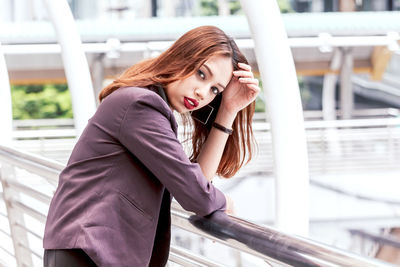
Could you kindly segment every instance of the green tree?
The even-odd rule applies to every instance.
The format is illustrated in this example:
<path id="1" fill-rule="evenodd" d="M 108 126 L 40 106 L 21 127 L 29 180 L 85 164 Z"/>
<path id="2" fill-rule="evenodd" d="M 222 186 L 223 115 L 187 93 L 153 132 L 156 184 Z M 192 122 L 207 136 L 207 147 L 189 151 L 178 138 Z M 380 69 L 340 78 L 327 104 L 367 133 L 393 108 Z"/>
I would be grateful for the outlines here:
<path id="1" fill-rule="evenodd" d="M 289 0 L 277 0 L 278 4 L 278 5 L 280 8 L 281 13 L 290 13 L 295 11 L 292 8 Z"/>
<path id="2" fill-rule="evenodd" d="M 71 98 L 67 85 L 59 85 L 47 84 L 45 85 L 17 85 L 13 86 L 11 91 L 12 99 L 13 119 L 33 119 L 56 118 L 72 118 L 73 116 Z"/>
<path id="3" fill-rule="evenodd" d="M 201 12 L 200 12 L 202 16 L 214 16 L 218 15 L 218 0 L 201 0 Z M 243 14 L 239 0 L 229 0 L 230 14 L 235 15 Z M 277 0 L 279 6 L 281 11 L 281 13 L 285 13 L 294 12 L 294 11 L 291 6 L 290 1 L 291 0 Z M 267 0 L 270 1 L 272 0 Z"/>
<path id="4" fill-rule="evenodd" d="M 217 0 L 201 0 L 201 8 L 200 15 L 205 16 L 214 16 L 218 15 L 218 9 Z"/>

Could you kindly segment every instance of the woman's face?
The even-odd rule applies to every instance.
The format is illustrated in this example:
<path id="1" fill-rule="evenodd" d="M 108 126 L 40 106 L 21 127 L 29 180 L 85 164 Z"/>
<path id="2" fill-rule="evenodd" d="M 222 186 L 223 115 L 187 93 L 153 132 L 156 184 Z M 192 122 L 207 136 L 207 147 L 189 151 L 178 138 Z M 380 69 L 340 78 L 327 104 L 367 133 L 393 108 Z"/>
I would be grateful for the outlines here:
<path id="1" fill-rule="evenodd" d="M 233 69 L 231 58 L 226 56 L 218 55 L 210 58 L 192 75 L 183 80 L 179 80 L 169 84 L 166 88 L 166 93 L 172 109 L 180 113 L 184 113 L 199 109 L 210 103 L 215 97 L 215 96 L 223 91 L 231 80 Z"/>

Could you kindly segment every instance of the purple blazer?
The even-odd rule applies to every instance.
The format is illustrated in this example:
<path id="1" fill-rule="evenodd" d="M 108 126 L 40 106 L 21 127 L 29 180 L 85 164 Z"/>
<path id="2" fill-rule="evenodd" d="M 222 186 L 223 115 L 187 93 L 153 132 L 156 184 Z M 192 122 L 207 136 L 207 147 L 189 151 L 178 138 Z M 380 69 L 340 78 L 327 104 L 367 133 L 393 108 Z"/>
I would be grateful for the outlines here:
<path id="1" fill-rule="evenodd" d="M 217 210 L 225 210 L 226 203 L 224 195 L 205 178 L 198 164 L 190 162 L 177 138 L 177 124 L 169 106 L 158 94 L 146 88 L 126 87 L 117 90 L 105 98 L 83 132 L 73 150 L 66 167 L 60 174 L 58 187 L 50 205 L 44 236 L 44 249 L 55 249 L 82 248 L 98 266 L 164 266 L 168 260 L 170 237 L 170 212 L 171 194 L 186 209 L 202 216 L 210 214 Z"/>

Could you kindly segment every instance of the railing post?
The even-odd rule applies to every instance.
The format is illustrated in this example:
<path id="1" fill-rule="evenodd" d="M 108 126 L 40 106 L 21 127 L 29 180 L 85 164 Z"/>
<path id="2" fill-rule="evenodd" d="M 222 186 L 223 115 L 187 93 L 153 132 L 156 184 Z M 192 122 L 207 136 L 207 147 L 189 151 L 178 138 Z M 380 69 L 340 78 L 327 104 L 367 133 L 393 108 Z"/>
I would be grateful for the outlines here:
<path id="1" fill-rule="evenodd" d="M 343 50 L 343 63 L 341 68 L 340 79 L 340 105 L 342 113 L 342 119 L 352 119 L 352 114 L 354 107 L 354 96 L 351 78 L 353 73 L 353 64 L 354 66 L 352 50 L 349 48 Z"/>
<path id="2" fill-rule="evenodd" d="M 322 108 L 323 120 L 332 121 L 337 119 L 336 114 L 336 102 L 335 97 L 336 87 L 336 83 L 338 79 L 338 73 L 340 69 L 343 62 L 343 54 L 341 48 L 335 48 L 332 57 L 330 65 L 330 73 L 324 75 L 322 94 Z M 337 128 L 328 128 L 324 129 L 326 146 L 329 154 L 341 155 L 341 149 L 337 132 Z"/>
<path id="3" fill-rule="evenodd" d="M 103 83 L 105 75 L 105 71 L 104 60 L 105 54 L 103 53 L 98 55 L 94 58 L 94 59 L 92 63 L 92 77 L 94 88 L 95 96 L 98 96 L 103 87 Z M 100 103 L 98 97 L 95 97 L 96 101 L 96 104 L 99 105 Z"/>
<path id="4" fill-rule="evenodd" d="M 22 247 L 29 247 L 28 237 L 26 231 L 22 229 L 23 228 L 18 225 L 25 226 L 24 218 L 22 213 L 12 207 L 12 200 L 18 199 L 18 193 L 11 190 L 7 182 L 8 179 L 15 179 L 15 170 L 12 166 L 2 163 L 0 173 L 0 178 L 2 185 L 3 191 L 3 195 L 8 217 L 11 236 L 14 248 L 14 253 L 18 267 L 33 266 L 32 257 L 31 253 Z"/>
<path id="5" fill-rule="evenodd" d="M 322 110 L 324 120 L 337 120 L 336 114 L 335 102 L 336 81 L 337 83 L 338 76 L 337 71 L 338 73 L 342 64 L 342 53 L 341 48 L 334 49 L 330 65 L 330 73 L 324 75 L 322 94 Z"/>

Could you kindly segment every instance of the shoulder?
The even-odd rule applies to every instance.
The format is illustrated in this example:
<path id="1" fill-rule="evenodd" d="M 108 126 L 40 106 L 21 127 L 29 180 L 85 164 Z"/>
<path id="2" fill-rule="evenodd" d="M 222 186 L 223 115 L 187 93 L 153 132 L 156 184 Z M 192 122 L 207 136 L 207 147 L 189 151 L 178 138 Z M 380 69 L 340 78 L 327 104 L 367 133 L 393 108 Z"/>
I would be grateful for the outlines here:
<path id="1" fill-rule="evenodd" d="M 147 88 L 141 87 L 124 87 L 116 90 L 108 96 L 106 97 L 105 101 L 108 99 L 113 100 L 117 100 L 121 102 L 119 103 L 125 103 L 123 102 L 130 103 L 140 101 L 151 102 L 155 104 L 164 104 L 166 107 L 167 105 L 159 95 L 153 91 Z"/>
<path id="2" fill-rule="evenodd" d="M 125 123 L 131 119 L 136 121 L 141 120 L 145 121 L 149 120 L 160 125 L 167 125 L 166 122 L 176 133 L 178 126 L 173 113 L 168 104 L 155 92 L 147 88 L 139 87 L 126 87 L 118 89 L 105 98 L 102 104 L 108 105 L 110 110 L 114 113 L 118 110 L 120 110 L 122 118 L 124 118 Z"/>
<path id="3" fill-rule="evenodd" d="M 166 102 L 155 92 L 147 88 L 141 87 L 125 87 L 116 90 L 108 96 L 103 100 L 102 105 L 114 106 L 116 108 L 122 108 L 126 110 L 130 108 L 151 109 L 162 113 L 168 117 L 172 116 L 172 111 Z"/>

